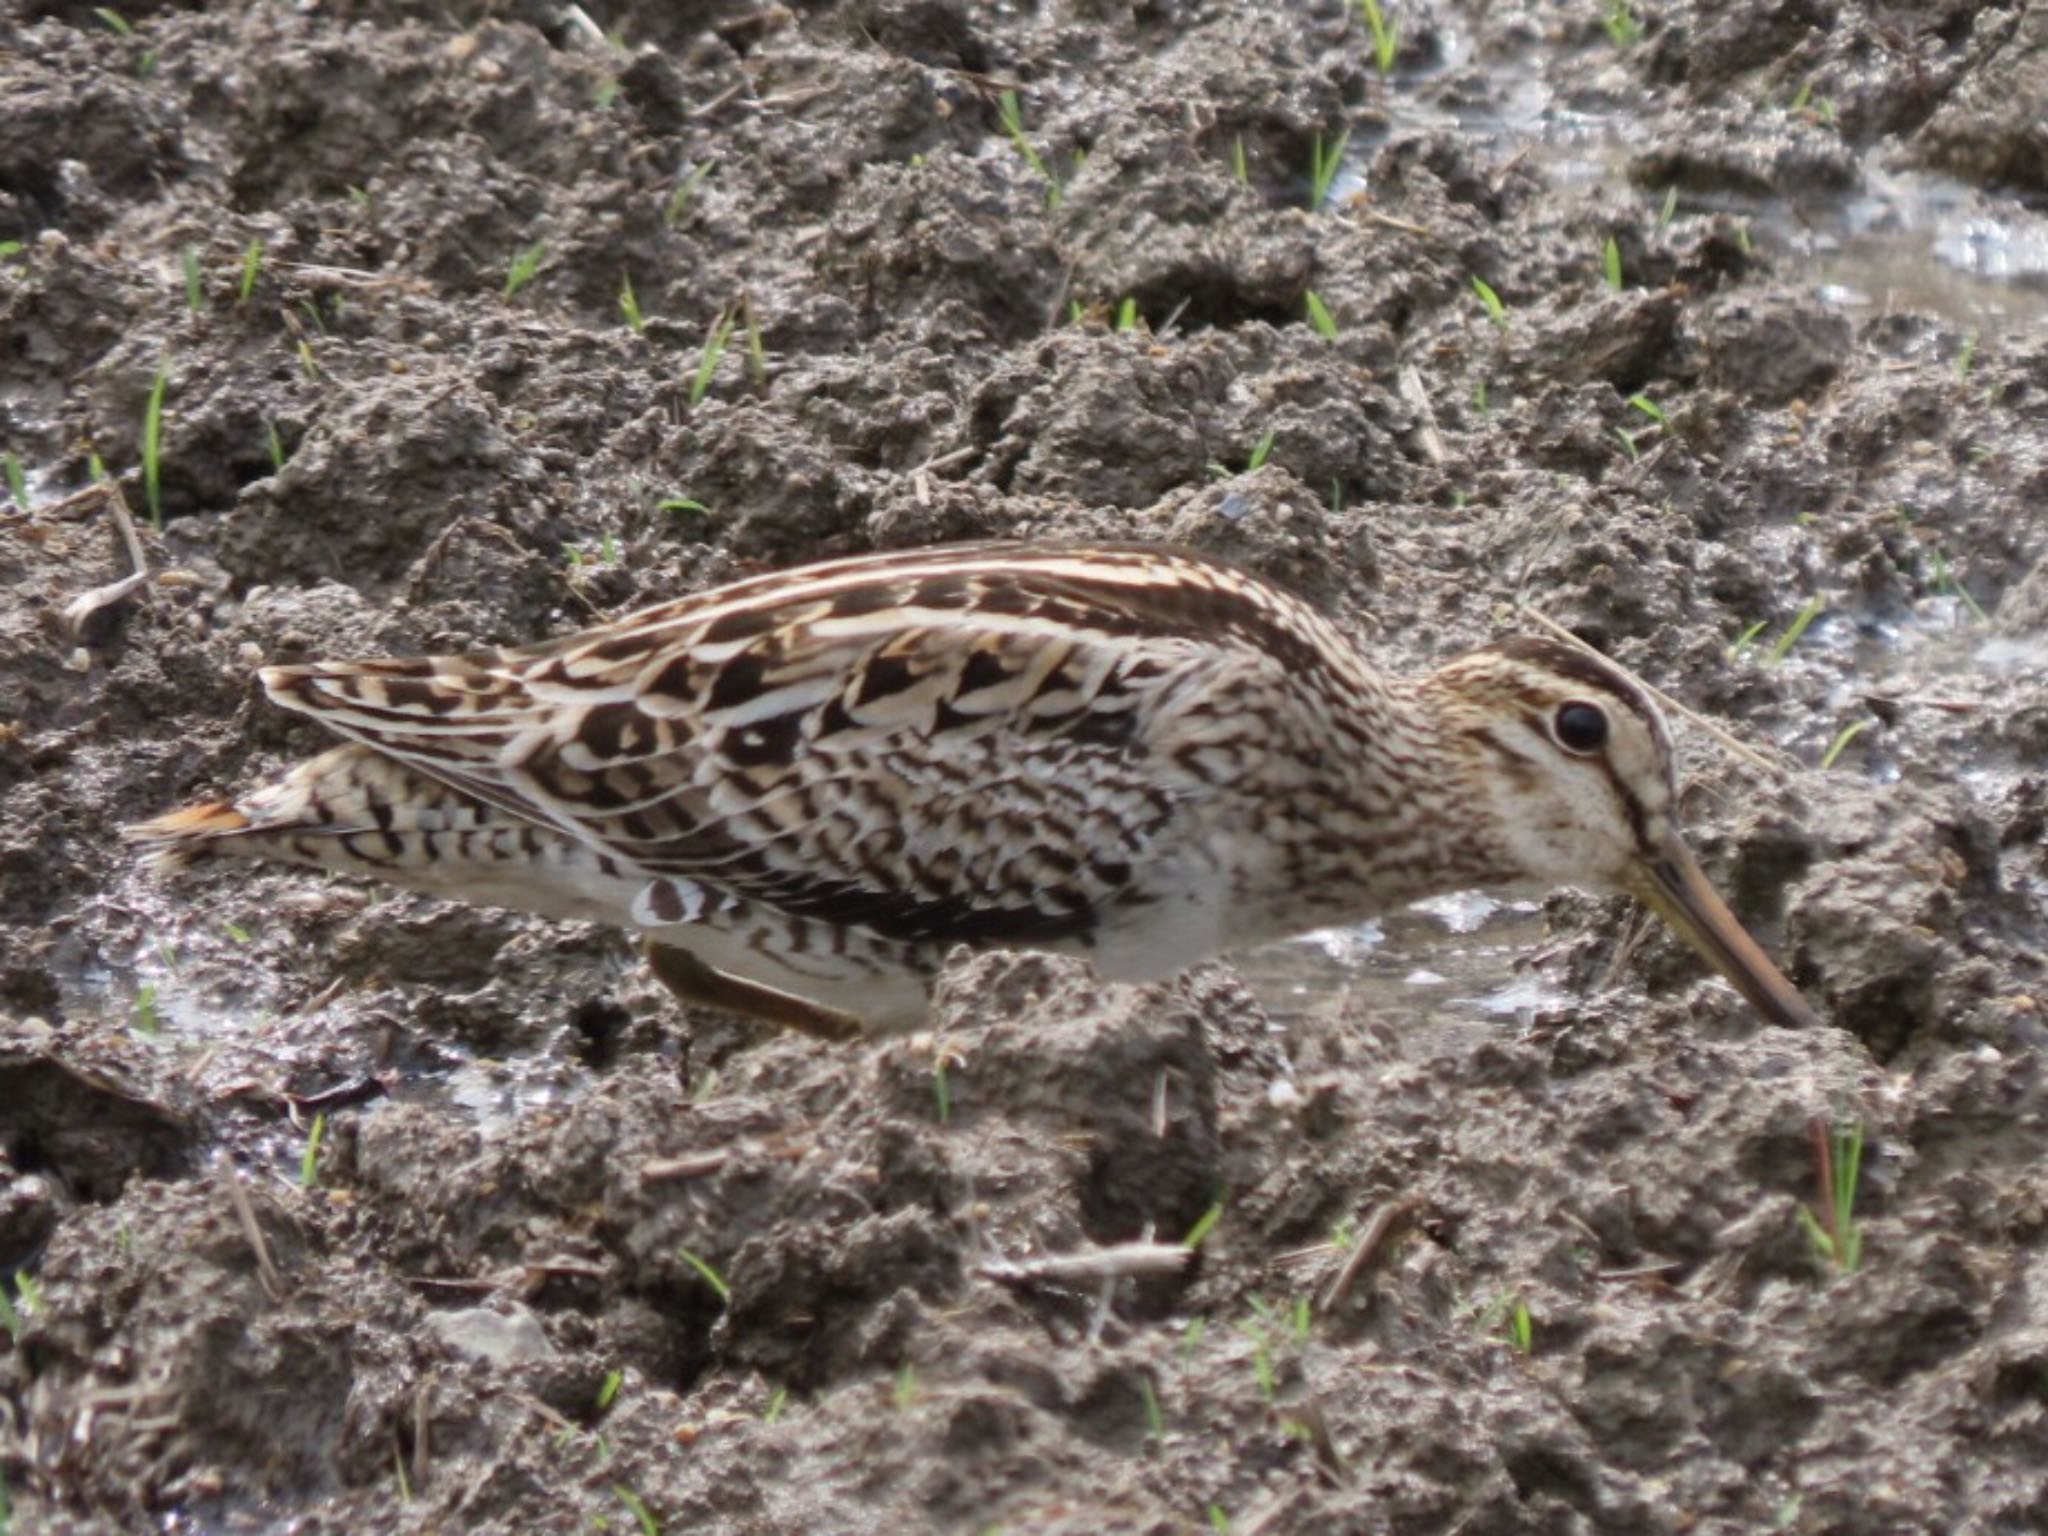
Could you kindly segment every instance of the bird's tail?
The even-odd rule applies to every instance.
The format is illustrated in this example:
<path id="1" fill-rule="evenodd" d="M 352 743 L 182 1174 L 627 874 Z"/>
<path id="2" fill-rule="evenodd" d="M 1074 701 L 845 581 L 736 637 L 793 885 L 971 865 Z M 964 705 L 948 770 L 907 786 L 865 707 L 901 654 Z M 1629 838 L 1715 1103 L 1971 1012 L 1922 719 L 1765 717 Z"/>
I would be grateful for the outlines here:
<path id="1" fill-rule="evenodd" d="M 235 800 L 194 804 L 123 830 L 127 841 L 142 848 L 147 864 L 169 870 L 214 857 L 252 858 L 363 876 L 417 891 L 566 918 L 617 922 L 646 880 L 585 841 L 527 819 L 365 746 L 347 744 L 300 764 L 282 777 Z"/>
<path id="2" fill-rule="evenodd" d="M 282 777 L 235 800 L 196 803 L 124 829 L 123 837 L 143 850 L 148 864 L 170 870 L 214 856 L 247 857 L 390 876 L 394 867 L 427 854 L 440 835 L 476 832 L 494 817 L 490 807 L 363 746 L 338 747 L 299 765 Z"/>

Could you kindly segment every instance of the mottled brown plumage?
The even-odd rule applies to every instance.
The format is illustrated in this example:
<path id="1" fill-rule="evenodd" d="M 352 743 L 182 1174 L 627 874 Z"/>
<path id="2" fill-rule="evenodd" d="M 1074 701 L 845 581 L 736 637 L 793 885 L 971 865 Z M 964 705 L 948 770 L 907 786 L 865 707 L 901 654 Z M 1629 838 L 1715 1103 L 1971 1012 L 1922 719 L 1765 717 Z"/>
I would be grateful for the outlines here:
<path id="1" fill-rule="evenodd" d="M 1675 832 L 1670 743 L 1655 705 L 1613 667 L 1551 641 L 1521 640 L 1473 653 L 1414 683 L 1386 677 L 1307 605 L 1246 574 L 1162 550 L 987 544 L 837 561 L 724 586 L 541 645 L 452 657 L 265 668 L 267 692 L 351 741 L 235 803 L 192 807 L 131 830 L 162 862 L 233 853 L 360 873 L 451 897 L 631 925 L 646 935 L 658 972 L 683 995 L 832 1034 L 906 1027 L 923 1018 L 930 979 L 952 945 L 1079 951 L 1114 979 L 1162 978 L 1202 958 L 1461 888 L 1629 887 L 1655 903 L 1769 1016 L 1792 1023 L 1812 1016 L 1707 888 Z"/>

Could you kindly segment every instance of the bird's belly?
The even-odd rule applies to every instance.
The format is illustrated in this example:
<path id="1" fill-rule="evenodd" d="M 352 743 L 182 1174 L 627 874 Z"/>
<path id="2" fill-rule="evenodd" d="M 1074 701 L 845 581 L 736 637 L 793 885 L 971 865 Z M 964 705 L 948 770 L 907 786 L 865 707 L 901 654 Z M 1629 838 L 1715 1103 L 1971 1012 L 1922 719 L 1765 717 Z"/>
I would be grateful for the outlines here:
<path id="1" fill-rule="evenodd" d="M 325 867 L 372 875 L 385 882 L 431 895 L 474 904 L 529 912 L 553 919 L 628 924 L 632 897 L 645 883 L 645 876 L 629 872 L 572 839 L 540 837 L 530 851 L 503 854 L 471 844 L 459 859 L 437 855 L 434 835 L 414 835 L 426 847 L 415 857 L 381 862 L 358 870 L 331 855 L 323 860 Z"/>
<path id="2" fill-rule="evenodd" d="M 1214 858 L 1204 853 L 1163 863 L 1143 889 L 1104 913 L 1091 950 L 1096 969 L 1106 980 L 1139 983 L 1166 980 L 1194 964 L 1224 952 L 1263 941 L 1263 935 L 1245 935 L 1231 880 Z"/>

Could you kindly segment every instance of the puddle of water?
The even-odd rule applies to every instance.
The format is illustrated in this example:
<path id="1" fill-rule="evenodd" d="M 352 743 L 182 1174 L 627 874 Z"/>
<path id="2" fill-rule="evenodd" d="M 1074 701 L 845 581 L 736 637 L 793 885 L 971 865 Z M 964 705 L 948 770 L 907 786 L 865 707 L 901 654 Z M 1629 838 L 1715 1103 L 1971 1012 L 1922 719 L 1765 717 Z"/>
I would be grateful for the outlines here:
<path id="1" fill-rule="evenodd" d="M 2048 316 L 2048 218 L 2011 199 L 2000 199 L 1933 173 L 1888 173 L 1865 159 L 1865 190 L 1832 207 L 1795 208 L 1781 202 L 1764 206 L 1759 216 L 1781 248 L 1796 257 L 1800 276 L 1838 306 L 1926 310 L 1961 324 L 1995 328 Z"/>
<path id="2" fill-rule="evenodd" d="M 487 1140 L 510 1132 L 523 1123 L 530 1124 L 532 1113 L 574 1102 L 588 1085 L 587 1074 L 560 1060 L 543 1055 L 506 1059 L 471 1059 L 444 1073 L 433 1073 L 409 1079 L 393 1097 L 400 1102 L 411 1100 L 453 1104 L 467 1111 Z"/>
<path id="3" fill-rule="evenodd" d="M 1527 901 L 1505 902 L 1477 893 L 1462 893 L 1418 903 L 1405 911 L 1352 927 L 1326 929 L 1234 958 L 1234 964 L 1275 1023 L 1291 1023 L 1349 999 L 1398 1023 L 1419 1025 L 1528 1018 L 1538 1010 L 1568 1002 L 1569 996 L 1533 973 L 1516 971 L 1516 964 L 1547 937 L 1539 904 Z"/>
<path id="4" fill-rule="evenodd" d="M 1938 173 L 1885 170 L 1873 149 L 1862 157 L 1860 190 L 1848 196 L 1802 200 L 1722 194 L 1681 194 L 1679 212 L 1721 212 L 1747 219 L 1759 246 L 1775 255 L 1781 270 L 1838 308 L 1925 311 L 1966 329 L 1992 329 L 2048 318 L 2048 208 L 1990 194 Z M 1548 52 L 1475 61 L 1469 36 L 1446 28 L 1442 63 L 1429 71 L 1397 77 L 1386 129 L 1370 136 L 1378 143 L 1417 131 L 1452 133 L 1503 158 L 1519 156 L 1561 187 L 1602 189 L 1655 211 L 1665 194 L 1632 185 L 1627 167 L 1645 129 L 1638 103 L 1567 104 L 1544 73 Z M 1339 180 L 1339 190 L 1369 190 L 1363 148 Z"/>

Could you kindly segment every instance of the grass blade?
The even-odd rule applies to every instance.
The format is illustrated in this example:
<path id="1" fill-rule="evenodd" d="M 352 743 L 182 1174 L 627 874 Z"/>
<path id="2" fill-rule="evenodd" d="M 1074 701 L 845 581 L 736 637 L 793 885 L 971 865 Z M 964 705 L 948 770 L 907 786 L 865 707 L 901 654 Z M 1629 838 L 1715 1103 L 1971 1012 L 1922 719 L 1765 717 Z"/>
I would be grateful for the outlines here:
<path id="1" fill-rule="evenodd" d="M 169 353 L 160 359 L 146 406 L 141 444 L 146 501 L 153 529 L 160 534 L 163 526 L 161 496 L 161 453 L 164 403 L 170 365 Z"/>

